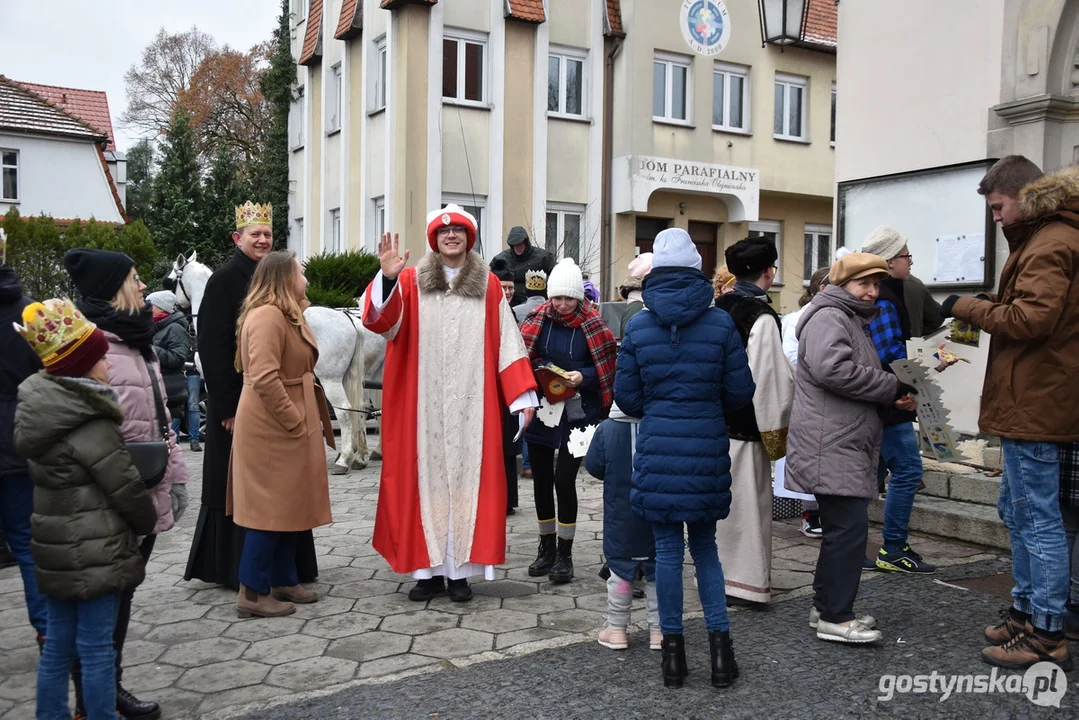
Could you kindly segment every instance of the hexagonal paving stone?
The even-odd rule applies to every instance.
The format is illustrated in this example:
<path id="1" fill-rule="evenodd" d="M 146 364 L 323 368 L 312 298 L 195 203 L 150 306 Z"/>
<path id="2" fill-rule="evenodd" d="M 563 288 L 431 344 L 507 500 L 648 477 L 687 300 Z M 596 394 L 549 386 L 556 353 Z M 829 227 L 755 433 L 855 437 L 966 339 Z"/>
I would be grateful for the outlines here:
<path id="1" fill-rule="evenodd" d="M 237 592 L 229 588 L 218 587 L 213 589 L 201 590 L 196 592 L 189 598 L 190 602 L 199 604 L 214 605 L 223 604 L 231 602 L 235 603 L 237 598 Z"/>
<path id="2" fill-rule="evenodd" d="M 538 592 L 554 595 L 576 597 L 607 592 L 605 581 L 598 577 L 599 565 L 592 567 L 582 567 L 578 565 L 575 569 L 576 577 L 572 582 L 556 584 L 548 581 L 541 584 Z"/>
<path id="3" fill-rule="evenodd" d="M 569 609 L 540 616 L 539 621 L 540 627 L 549 628 L 557 630 L 576 632 L 585 632 L 602 627 L 605 620 L 603 613 L 578 609 Z"/>
<path id="4" fill-rule="evenodd" d="M 168 687 L 153 691 L 153 699 L 161 705 L 166 718 L 188 718 L 195 716 L 195 709 L 202 702 L 204 695 L 199 692 L 192 692 L 174 687 Z"/>
<path id="5" fill-rule="evenodd" d="M 431 657 L 407 653 L 387 657 L 365 662 L 361 665 L 357 677 L 362 678 L 379 677 L 401 672 L 419 667 L 428 666 L 435 669 L 441 661 Z"/>
<path id="6" fill-rule="evenodd" d="M 393 614 L 414 611 L 425 606 L 421 603 L 410 601 L 405 593 L 399 592 L 391 595 L 383 595 L 357 599 L 352 609 L 356 612 L 362 612 L 382 617 Z"/>
<path id="7" fill-rule="evenodd" d="M 364 613 L 348 612 L 319 618 L 309 621 L 302 630 L 303 634 L 324 638 L 333 639 L 354 635 L 375 629 L 380 621 L 378 617 Z"/>
<path id="8" fill-rule="evenodd" d="M 0 676 L 12 675 L 34 671 L 37 667 L 40 655 L 35 642 L 35 646 L 25 647 L 0 653 Z"/>
<path id="9" fill-rule="evenodd" d="M 537 589 L 535 585 L 528 583 L 512 580 L 499 580 L 491 582 L 474 583 L 472 587 L 475 594 L 504 598 L 519 597 L 536 593 Z"/>
<path id="10" fill-rule="evenodd" d="M 36 697 L 36 672 L 30 672 L 11 676 L 0 682 L 0 698 L 16 702 L 34 701 Z M 33 706 L 30 707 L 31 714 L 26 717 L 32 716 Z"/>
<path id="11" fill-rule="evenodd" d="M 293 617 L 305 619 L 318 618 L 345 613 L 353 609 L 355 601 L 349 598 L 327 596 L 321 598 L 315 603 L 298 605 Z"/>
<path id="12" fill-rule="evenodd" d="M 379 626 L 380 630 L 408 635 L 422 635 L 456 627 L 459 619 L 458 615 L 428 610 L 421 610 L 414 612 L 398 614 L 384 618 Z"/>
<path id="13" fill-rule="evenodd" d="M 502 633 L 534 627 L 537 625 L 537 614 L 501 609 L 463 616 L 461 620 L 461 627 L 469 629 L 493 633 Z"/>
<path id="14" fill-rule="evenodd" d="M 248 647 L 248 643 L 241 641 L 218 637 L 177 644 L 171 647 L 161 656 L 160 661 L 166 663 L 189 668 L 230 660 L 240 657 Z"/>
<path id="15" fill-rule="evenodd" d="M 501 650 L 525 643 L 545 640 L 550 638 L 563 636 L 565 633 L 548 628 L 536 627 L 529 627 L 529 628 L 511 632 L 501 633 L 496 636 L 496 649 Z"/>
<path id="16" fill-rule="evenodd" d="M 454 628 L 415 638 L 411 652 L 417 654 L 443 659 L 466 656 L 491 650 L 493 646 L 493 634 L 458 628 Z"/>
<path id="17" fill-rule="evenodd" d="M 368 570 L 362 568 L 348 567 L 336 568 L 320 573 L 319 579 L 320 583 L 325 583 L 331 585 L 342 585 L 370 579 L 372 577 L 374 569 Z"/>
<path id="18" fill-rule="evenodd" d="M 147 607 L 177 603 L 186 601 L 196 594 L 196 591 L 186 589 L 182 590 L 174 587 L 168 587 L 167 591 L 163 592 L 164 587 L 153 588 L 148 591 L 136 592 L 131 603 L 137 607 Z"/>
<path id="19" fill-rule="evenodd" d="M 607 593 L 593 594 L 576 597 L 576 607 L 581 609 L 590 610 L 603 613 L 607 612 Z"/>
<path id="20" fill-rule="evenodd" d="M 36 642 L 36 632 L 28 625 L 21 625 L 0 631 L 0 649 L 9 650 L 26 647 L 37 647 Z"/>
<path id="21" fill-rule="evenodd" d="M 178 622 L 195 620 L 201 618 L 209 609 L 207 605 L 192 604 L 179 602 L 171 605 L 153 605 L 141 608 L 132 614 L 132 619 L 153 625 L 161 625 Z"/>
<path id="22" fill-rule="evenodd" d="M 145 639 L 169 645 L 198 639 L 202 639 L 220 636 L 228 627 L 229 623 L 211 619 L 202 619 L 171 623 L 153 628 L 145 635 Z M 208 606 L 200 606 L 205 610 Z"/>
<path id="23" fill-rule="evenodd" d="M 350 660 L 332 657 L 318 657 L 279 665 L 273 668 L 265 680 L 267 684 L 288 688 L 294 690 L 308 690 L 343 683 L 353 679 L 359 664 Z"/>
<path id="24" fill-rule="evenodd" d="M 329 594 L 333 596 L 342 597 L 358 598 L 397 593 L 400 583 L 377 580 L 365 580 L 335 585 Z"/>
<path id="25" fill-rule="evenodd" d="M 287 693 L 286 689 L 263 684 L 249 686 L 207 694 L 198 706 L 199 714 L 210 713 L 219 710 L 269 700 Z"/>
<path id="26" fill-rule="evenodd" d="M 349 557 L 333 555 L 318 556 L 318 565 L 321 571 L 338 568 L 348 567 L 351 561 Z"/>
<path id="27" fill-rule="evenodd" d="M 249 642 L 254 642 L 292 635 L 299 632 L 307 621 L 303 619 L 289 616 L 280 618 L 253 618 L 235 622 L 224 632 L 223 636 Z"/>
<path id="28" fill-rule="evenodd" d="M 185 672 L 186 668 L 158 662 L 152 662 L 124 667 L 123 677 L 124 685 L 136 693 L 144 693 L 148 691 L 162 689 L 170 686 Z"/>
<path id="29" fill-rule="evenodd" d="M 123 659 L 126 664 L 134 665 L 156 661 L 167 648 L 165 644 L 141 640 L 126 640 L 123 649 Z"/>
<path id="30" fill-rule="evenodd" d="M 539 593 L 531 595 L 504 599 L 501 606 L 505 609 L 541 614 L 574 608 L 574 599 L 571 597 L 552 595 L 544 593 Z"/>
<path id="31" fill-rule="evenodd" d="M 187 670 L 175 684 L 178 688 L 193 690 L 205 693 L 211 693 L 261 683 L 270 671 L 270 665 L 243 660 L 232 660 Z"/>
<path id="32" fill-rule="evenodd" d="M 379 631 L 374 631 L 332 641 L 325 655 L 361 662 L 366 662 L 408 652 L 413 639 L 409 636 Z"/>
<path id="33" fill-rule="evenodd" d="M 244 659 L 275 665 L 321 655 L 329 643 L 326 639 L 302 635 L 290 635 L 288 636 L 259 641 L 251 645 L 243 654 Z"/>
<path id="34" fill-rule="evenodd" d="M 458 603 L 452 601 L 445 595 L 437 596 L 427 603 L 427 608 L 441 612 L 463 615 L 474 614 L 485 611 L 499 609 L 503 601 L 500 597 L 474 594 L 472 599 L 468 602 Z M 414 605 L 421 605 L 419 602 Z"/>

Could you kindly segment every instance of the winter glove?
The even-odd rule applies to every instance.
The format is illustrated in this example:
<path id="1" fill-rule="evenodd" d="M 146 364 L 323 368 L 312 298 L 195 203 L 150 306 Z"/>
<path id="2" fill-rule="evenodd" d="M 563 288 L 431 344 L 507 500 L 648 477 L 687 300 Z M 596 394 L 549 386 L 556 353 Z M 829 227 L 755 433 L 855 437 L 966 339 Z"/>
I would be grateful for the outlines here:
<path id="1" fill-rule="evenodd" d="M 187 508 L 189 500 L 188 490 L 185 484 L 174 484 L 170 489 L 170 495 L 172 506 L 172 510 L 174 518 L 174 522 L 178 523 L 185 512 Z"/>
<path id="2" fill-rule="evenodd" d="M 899 380 L 899 388 L 894 399 L 898 400 L 909 394 L 913 396 L 918 394 L 918 390 L 914 387 Z"/>
<path id="3" fill-rule="evenodd" d="M 953 317 L 952 312 L 954 306 L 961 297 L 957 295 L 950 295 L 941 305 L 940 316 L 945 319 Z"/>

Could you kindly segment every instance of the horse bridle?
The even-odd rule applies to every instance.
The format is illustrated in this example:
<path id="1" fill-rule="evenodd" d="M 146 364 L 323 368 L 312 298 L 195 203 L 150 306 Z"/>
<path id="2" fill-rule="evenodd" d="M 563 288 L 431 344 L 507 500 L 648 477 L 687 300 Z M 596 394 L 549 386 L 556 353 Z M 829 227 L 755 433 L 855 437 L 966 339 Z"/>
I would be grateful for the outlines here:
<path id="1" fill-rule="evenodd" d="M 185 265 L 174 270 L 176 276 L 175 279 L 167 277 L 163 280 L 162 285 L 164 289 L 174 293 L 177 288 L 183 293 L 188 302 L 188 309 L 192 311 L 189 315 L 193 318 L 197 318 L 198 314 L 193 312 L 193 300 L 183 284 L 182 278 Z"/>

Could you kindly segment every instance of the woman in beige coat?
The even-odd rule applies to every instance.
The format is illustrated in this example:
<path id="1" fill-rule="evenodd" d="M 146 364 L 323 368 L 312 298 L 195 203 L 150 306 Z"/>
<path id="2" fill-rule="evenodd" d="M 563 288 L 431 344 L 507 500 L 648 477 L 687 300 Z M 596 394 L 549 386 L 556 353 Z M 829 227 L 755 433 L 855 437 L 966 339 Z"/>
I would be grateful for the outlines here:
<path id="1" fill-rule="evenodd" d="M 326 402 L 312 372 L 319 354 L 316 341 L 304 318 L 306 282 L 301 265 L 292 252 L 272 252 L 256 268 L 238 323 L 238 366 L 244 373 L 243 386 L 235 421 L 226 509 L 236 524 L 247 529 L 238 572 L 240 587 L 237 608 L 239 617 L 275 617 L 294 613 L 296 603 L 315 603 L 317 595 L 299 585 L 295 563 L 297 534 L 331 522 L 324 437 L 333 446 Z"/>

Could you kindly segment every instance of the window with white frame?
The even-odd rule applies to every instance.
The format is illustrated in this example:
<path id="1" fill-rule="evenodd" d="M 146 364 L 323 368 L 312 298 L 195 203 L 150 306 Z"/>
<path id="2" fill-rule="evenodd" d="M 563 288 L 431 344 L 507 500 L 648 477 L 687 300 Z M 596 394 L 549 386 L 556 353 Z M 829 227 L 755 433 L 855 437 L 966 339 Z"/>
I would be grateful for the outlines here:
<path id="1" fill-rule="evenodd" d="M 835 146 L 836 134 L 836 85 L 833 81 L 831 88 L 831 110 L 830 133 L 830 142 L 833 147 Z"/>
<path id="2" fill-rule="evenodd" d="M 586 51 L 557 48 L 549 54 L 548 67 L 548 112 L 553 115 L 576 117 L 585 117 L 585 69 Z"/>
<path id="3" fill-rule="evenodd" d="M 304 21 L 307 15 L 307 7 L 309 0 L 292 0 L 292 12 L 296 18 L 296 22 L 300 22 Z"/>
<path id="4" fill-rule="evenodd" d="M 483 253 L 482 245 L 485 216 L 486 197 L 482 196 L 458 194 L 443 194 L 443 206 L 451 203 L 456 204 L 475 218 L 477 224 L 476 245 L 474 249 L 482 255 Z"/>
<path id="5" fill-rule="evenodd" d="M 340 130 L 341 124 L 343 86 L 342 81 L 342 68 L 340 62 L 331 67 L 331 78 L 330 85 L 328 89 L 328 113 L 327 132 L 333 132 Z"/>
<path id="6" fill-rule="evenodd" d="M 0 200 L 15 202 L 19 200 L 19 151 L 12 149 L 0 149 Z"/>
<path id="7" fill-rule="evenodd" d="M 376 42 L 376 72 L 374 86 L 374 96 L 372 107 L 374 111 L 385 109 L 387 102 L 387 89 L 388 67 L 387 45 L 385 36 Z"/>
<path id="8" fill-rule="evenodd" d="M 653 120 L 686 123 L 691 116 L 691 60 L 684 56 L 657 52 L 654 57 L 653 70 Z"/>
<path id="9" fill-rule="evenodd" d="M 582 258 L 582 244 L 583 222 L 585 206 L 581 205 L 561 204 L 548 204 L 546 213 L 545 234 L 545 243 L 547 250 L 554 254 L 557 259 L 568 257 L 573 258 L 578 265 L 586 265 L 588 258 Z"/>
<path id="10" fill-rule="evenodd" d="M 774 125 L 774 137 L 782 139 L 807 141 L 806 122 L 806 105 L 808 78 L 776 73 L 775 80 Z"/>
<path id="11" fill-rule="evenodd" d="M 818 268 L 830 266 L 832 230 L 832 226 L 807 224 L 804 230 L 804 259 L 803 284 L 807 285 L 813 274 Z"/>
<path id="12" fill-rule="evenodd" d="M 304 231 L 304 222 L 303 218 L 295 218 L 295 241 L 298 254 L 303 258 L 305 258 L 307 254 L 307 249 L 305 244 Z"/>
<path id="13" fill-rule="evenodd" d="M 291 143 L 293 149 L 298 149 L 303 147 L 305 142 L 305 90 L 302 86 L 297 88 L 291 115 L 292 119 L 292 139 Z"/>
<path id="14" fill-rule="evenodd" d="M 374 218 L 375 242 L 375 248 L 381 240 L 386 231 L 386 218 L 385 197 L 374 198 L 375 217 Z"/>
<path id="15" fill-rule="evenodd" d="M 716 62 L 714 67 L 713 76 L 713 117 L 712 124 L 715 129 L 745 132 L 749 130 L 748 114 L 749 100 L 749 67 Z"/>
<path id="16" fill-rule="evenodd" d="M 770 240 L 775 246 L 777 251 L 776 274 L 776 284 L 782 284 L 782 242 L 781 225 L 779 221 L 762 220 L 757 222 L 750 222 L 748 226 L 748 237 L 761 237 Z"/>
<path id="17" fill-rule="evenodd" d="M 443 98 L 461 102 L 482 104 L 485 100 L 486 82 L 486 35 L 455 31 L 446 33 L 443 40 Z"/>
<path id="18" fill-rule="evenodd" d="M 330 250 L 334 253 L 339 253 L 343 252 L 342 238 L 341 215 L 340 208 L 336 208 L 329 211 L 330 241 Z"/>

